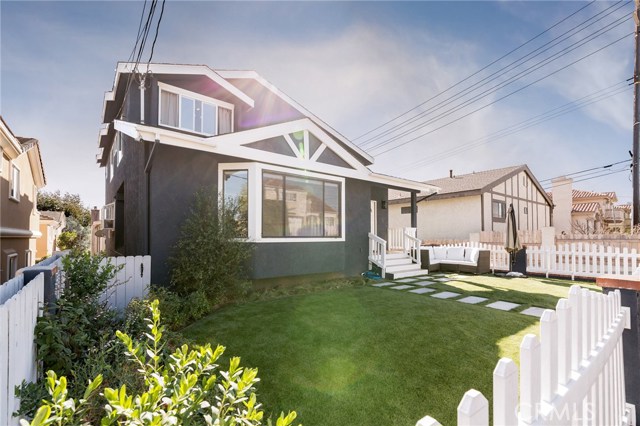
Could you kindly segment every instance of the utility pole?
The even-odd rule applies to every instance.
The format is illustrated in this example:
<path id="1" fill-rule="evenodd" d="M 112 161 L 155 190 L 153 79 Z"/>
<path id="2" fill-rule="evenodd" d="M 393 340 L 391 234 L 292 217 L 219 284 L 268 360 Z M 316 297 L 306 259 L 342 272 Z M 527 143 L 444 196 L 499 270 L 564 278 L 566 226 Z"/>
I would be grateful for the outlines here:
<path id="1" fill-rule="evenodd" d="M 635 23 L 635 61 L 633 81 L 634 85 L 634 104 L 633 127 L 633 147 L 632 170 L 633 199 L 632 212 L 632 225 L 634 228 L 640 224 L 640 130 L 640 83 L 639 79 L 640 65 L 640 41 L 639 37 L 640 27 L 640 0 L 635 0 L 635 10 L 633 15 Z"/>

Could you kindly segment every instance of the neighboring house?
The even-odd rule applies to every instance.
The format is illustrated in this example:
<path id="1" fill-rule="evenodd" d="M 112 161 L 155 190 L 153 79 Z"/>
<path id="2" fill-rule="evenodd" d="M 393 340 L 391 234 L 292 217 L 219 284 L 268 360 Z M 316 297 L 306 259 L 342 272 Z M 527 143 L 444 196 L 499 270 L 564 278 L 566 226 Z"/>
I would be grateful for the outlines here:
<path id="1" fill-rule="evenodd" d="M 90 213 L 91 213 L 91 232 L 90 249 L 92 254 L 96 255 L 106 251 L 106 243 L 105 233 L 108 231 L 104 229 L 103 222 L 101 216 L 101 210 L 94 206 Z"/>
<path id="2" fill-rule="evenodd" d="M 552 181 L 552 192 L 548 194 L 556 206 L 554 212 L 554 221 L 557 233 L 587 234 L 617 232 L 629 232 L 631 225 L 631 211 L 628 205 L 619 206 L 615 204 L 618 200 L 615 192 L 597 192 L 572 189 L 572 178 L 559 177 Z"/>
<path id="3" fill-rule="evenodd" d="M 52 211 L 40 211 L 40 226 L 39 226 L 42 236 L 37 239 L 36 250 L 36 259 L 41 259 L 45 257 L 51 256 L 54 252 L 59 250 L 57 244 L 57 240 L 59 236 L 63 231 L 66 226 L 66 217 L 64 212 Z"/>
<path id="4" fill-rule="evenodd" d="M 39 215 L 37 211 L 37 191 L 46 184 L 38 141 L 31 138 L 16 137 L 0 116 L 0 283 L 13 278 L 17 270 L 34 264 L 36 249 L 36 238 L 41 236 L 39 229 Z"/>
<path id="5" fill-rule="evenodd" d="M 105 95 L 102 129 L 99 138 L 98 165 L 105 168 L 106 202 L 102 215 L 107 254 L 113 255 L 152 255 L 152 281 L 158 285 L 169 281 L 167 262 L 197 191 L 205 187 L 221 195 L 246 201 L 247 240 L 254 243 L 250 278 L 257 279 L 314 274 L 358 275 L 368 268 L 369 231 L 386 239 L 388 222 L 387 195 L 390 188 L 415 192 L 431 190 L 429 185 L 373 173 L 368 167 L 374 162 L 371 157 L 253 71 L 217 71 L 202 65 L 151 64 L 142 85 L 138 74 L 131 82 L 133 64 L 119 62 L 112 91 Z"/>
<path id="6" fill-rule="evenodd" d="M 526 165 L 516 166 L 455 176 L 451 170 L 449 177 L 428 181 L 424 183 L 441 188 L 435 195 L 419 194 L 417 201 L 418 206 L 417 235 L 421 240 L 468 239 L 470 234 L 486 231 L 504 232 L 506 228 L 506 215 L 509 205 L 513 204 L 516 214 L 516 221 L 519 230 L 537 230 L 551 225 L 552 204 L 549 198 Z M 390 194 L 390 228 L 410 226 L 409 215 L 410 211 L 408 194 L 395 191 Z"/>

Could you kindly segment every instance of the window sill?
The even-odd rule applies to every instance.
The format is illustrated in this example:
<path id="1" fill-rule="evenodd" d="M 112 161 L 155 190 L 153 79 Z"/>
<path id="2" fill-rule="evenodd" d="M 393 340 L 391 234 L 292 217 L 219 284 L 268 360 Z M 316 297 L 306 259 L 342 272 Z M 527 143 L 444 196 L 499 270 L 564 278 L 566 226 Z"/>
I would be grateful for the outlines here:
<path id="1" fill-rule="evenodd" d="M 284 243 L 323 242 L 343 242 L 346 240 L 342 237 L 331 237 L 327 238 L 315 237 L 305 237 L 287 238 L 283 238 L 273 237 L 271 238 L 262 238 L 252 241 L 258 243 Z"/>
<path id="2" fill-rule="evenodd" d="M 18 203 L 20 202 L 20 198 L 12 197 L 14 196 L 9 196 L 8 198 L 14 202 Z"/>

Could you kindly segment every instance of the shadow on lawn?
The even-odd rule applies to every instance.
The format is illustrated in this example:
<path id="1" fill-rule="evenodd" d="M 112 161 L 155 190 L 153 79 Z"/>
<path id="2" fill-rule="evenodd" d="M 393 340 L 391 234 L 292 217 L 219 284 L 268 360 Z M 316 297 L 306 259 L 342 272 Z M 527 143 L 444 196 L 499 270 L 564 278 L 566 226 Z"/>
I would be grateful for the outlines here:
<path id="1" fill-rule="evenodd" d="M 242 356 L 242 365 L 259 367 L 259 397 L 269 414 L 295 408 L 302 424 L 342 425 L 347 424 L 370 425 L 399 425 L 414 424 L 425 415 L 430 415 L 444 424 L 455 424 L 457 404 L 469 388 L 479 389 L 487 398 L 491 398 L 493 369 L 501 356 L 509 355 L 516 359 L 521 334 L 537 323 L 535 318 L 405 292 L 367 287 L 340 289 L 228 307 L 193 325 L 183 332 L 200 342 L 221 342 L 228 347 L 227 354 Z"/>

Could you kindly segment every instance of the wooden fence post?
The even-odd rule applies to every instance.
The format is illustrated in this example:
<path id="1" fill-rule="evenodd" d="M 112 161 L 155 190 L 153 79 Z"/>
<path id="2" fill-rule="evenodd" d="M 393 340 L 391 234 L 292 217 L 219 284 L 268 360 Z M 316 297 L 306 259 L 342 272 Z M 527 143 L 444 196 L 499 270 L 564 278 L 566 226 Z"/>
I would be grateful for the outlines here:
<path id="1" fill-rule="evenodd" d="M 503 358 L 499 360 L 493 373 L 493 422 L 494 426 L 508 426 L 518 424 L 517 414 L 518 392 L 518 370 L 515 362 L 508 358 Z"/>

